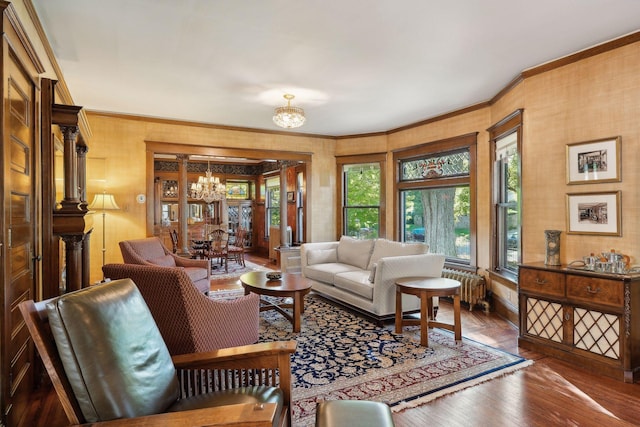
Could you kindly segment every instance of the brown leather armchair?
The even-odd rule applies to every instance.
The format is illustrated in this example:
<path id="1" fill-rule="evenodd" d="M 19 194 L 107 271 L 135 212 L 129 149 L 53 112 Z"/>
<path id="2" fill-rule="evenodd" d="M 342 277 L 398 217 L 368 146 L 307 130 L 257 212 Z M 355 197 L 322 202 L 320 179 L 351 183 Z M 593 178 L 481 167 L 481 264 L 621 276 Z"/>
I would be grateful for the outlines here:
<path id="1" fill-rule="evenodd" d="M 260 298 L 258 294 L 250 294 L 230 301 L 216 301 L 198 292 L 183 269 L 167 268 L 150 265 L 120 264 L 108 264 L 103 267 L 104 277 L 112 279 L 131 278 L 136 284 L 149 308 L 169 350 L 172 355 L 204 351 L 257 343 L 259 336 L 259 320 Z"/>
<path id="2" fill-rule="evenodd" d="M 215 351 L 171 357 L 151 314 L 135 284 L 129 278 L 100 284 L 38 303 L 29 300 L 20 303 L 19 308 L 70 423 L 77 424 L 88 422 L 109 425 L 207 425 L 232 424 L 236 426 L 278 426 L 291 425 L 290 406 L 291 395 L 290 356 L 295 350 L 295 341 L 272 342 Z"/>
<path id="3" fill-rule="evenodd" d="M 182 267 L 190 278 L 195 286 L 202 292 L 206 294 L 210 291 L 211 270 L 210 265 L 208 260 L 200 260 L 181 257 L 173 253 L 163 245 L 162 241 L 157 237 L 151 237 L 143 239 L 126 240 L 119 243 L 123 259 L 126 264 L 153 265 L 164 267 Z"/>

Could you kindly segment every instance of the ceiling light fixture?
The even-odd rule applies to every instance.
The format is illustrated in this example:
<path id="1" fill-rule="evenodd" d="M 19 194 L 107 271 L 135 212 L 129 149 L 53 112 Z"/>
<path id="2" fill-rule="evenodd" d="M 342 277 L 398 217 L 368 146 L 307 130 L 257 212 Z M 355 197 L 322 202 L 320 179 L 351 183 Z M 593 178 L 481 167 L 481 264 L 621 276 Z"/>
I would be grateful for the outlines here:
<path id="1" fill-rule="evenodd" d="M 287 101 L 287 105 L 275 109 L 273 120 L 275 124 L 281 127 L 289 129 L 292 128 L 296 128 L 302 126 L 306 120 L 303 108 L 291 106 L 291 100 L 295 98 L 295 96 L 291 94 L 285 94 L 284 97 Z"/>
<path id="2" fill-rule="evenodd" d="M 213 176 L 208 161 L 207 165 L 207 169 L 204 177 L 200 176 L 197 182 L 193 182 L 190 189 L 192 198 L 202 200 L 209 204 L 215 201 L 219 201 L 226 198 L 226 188 L 225 184 L 221 183 L 219 178 Z"/>

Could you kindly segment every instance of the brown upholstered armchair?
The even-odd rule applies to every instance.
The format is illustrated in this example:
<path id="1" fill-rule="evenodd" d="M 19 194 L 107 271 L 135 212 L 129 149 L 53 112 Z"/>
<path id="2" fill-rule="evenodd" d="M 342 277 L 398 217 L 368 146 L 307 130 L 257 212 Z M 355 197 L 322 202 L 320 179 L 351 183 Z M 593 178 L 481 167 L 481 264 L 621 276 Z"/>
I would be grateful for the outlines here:
<path id="1" fill-rule="evenodd" d="M 136 284 L 150 309 L 171 355 L 206 351 L 255 343 L 259 337 L 259 296 L 253 293 L 230 301 L 215 301 L 199 292 L 193 285 L 183 269 L 171 269 L 150 265 L 120 264 L 108 264 L 102 267 L 105 278 L 116 279 L 131 278 Z"/>
<path id="2" fill-rule="evenodd" d="M 157 237 L 150 237 L 145 239 L 129 240 L 123 241 L 119 243 L 124 262 L 128 264 L 153 265 L 165 267 L 182 267 L 190 278 L 195 286 L 203 293 L 208 294 L 210 288 L 211 272 L 211 268 L 208 260 L 199 260 L 181 257 L 174 254 L 164 246 L 161 240 Z"/>
<path id="3" fill-rule="evenodd" d="M 151 314 L 135 284 L 129 278 L 96 285 L 37 303 L 31 300 L 21 302 L 19 308 L 70 424 L 98 423 L 110 426 L 151 425 L 155 426 L 184 425 L 290 426 L 291 375 L 290 358 L 295 349 L 295 341 L 272 342 L 202 353 L 189 354 L 171 357 Z"/>

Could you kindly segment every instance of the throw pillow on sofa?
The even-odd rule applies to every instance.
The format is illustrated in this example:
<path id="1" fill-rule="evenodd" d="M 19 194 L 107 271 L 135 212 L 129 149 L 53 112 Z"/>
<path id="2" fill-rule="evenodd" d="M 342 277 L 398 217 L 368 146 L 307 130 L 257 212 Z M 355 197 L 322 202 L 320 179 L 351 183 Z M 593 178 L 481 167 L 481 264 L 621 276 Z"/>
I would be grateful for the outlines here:
<path id="1" fill-rule="evenodd" d="M 383 257 L 397 256 L 418 255 L 427 253 L 429 248 L 428 244 L 420 243 L 407 243 L 392 241 L 385 239 L 376 239 L 373 251 L 366 269 L 371 270 L 373 265 L 379 261 Z"/>
<path id="2" fill-rule="evenodd" d="M 329 263 L 337 263 L 337 254 L 336 249 L 316 249 L 314 250 L 309 250 L 307 253 L 307 265 L 311 265 Z"/>
<path id="3" fill-rule="evenodd" d="M 373 248 L 374 240 L 359 240 L 346 236 L 342 236 L 338 244 L 337 253 L 338 262 L 351 265 L 361 269 L 366 270 L 368 265 L 371 254 Z"/>

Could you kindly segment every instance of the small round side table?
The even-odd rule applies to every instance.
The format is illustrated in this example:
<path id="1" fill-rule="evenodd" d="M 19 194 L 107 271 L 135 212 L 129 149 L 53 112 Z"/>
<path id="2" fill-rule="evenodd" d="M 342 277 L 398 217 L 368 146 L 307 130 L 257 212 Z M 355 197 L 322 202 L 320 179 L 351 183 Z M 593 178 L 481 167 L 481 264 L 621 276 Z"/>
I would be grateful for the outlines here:
<path id="1" fill-rule="evenodd" d="M 451 279 L 438 277 L 408 277 L 399 279 L 395 282 L 396 290 L 395 332 L 401 335 L 403 326 L 417 325 L 421 326 L 420 344 L 428 348 L 428 327 L 438 327 L 453 331 L 455 340 L 461 340 L 460 289 L 461 285 L 459 281 Z M 454 325 L 439 322 L 434 319 L 430 319 L 433 309 L 432 297 L 437 296 L 453 296 L 454 306 Z M 402 309 L 402 293 L 416 296 L 421 299 L 420 310 L 420 319 L 409 319 L 404 317 Z"/>

